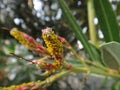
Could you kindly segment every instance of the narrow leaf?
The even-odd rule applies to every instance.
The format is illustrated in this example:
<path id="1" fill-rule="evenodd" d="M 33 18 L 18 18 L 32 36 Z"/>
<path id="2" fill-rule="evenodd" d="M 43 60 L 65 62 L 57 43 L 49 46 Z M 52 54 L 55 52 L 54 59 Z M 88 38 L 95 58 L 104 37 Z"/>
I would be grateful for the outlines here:
<path id="1" fill-rule="evenodd" d="M 68 7 L 64 0 L 58 0 L 59 2 L 59 4 L 62 10 L 64 16 L 66 20 L 71 27 L 71 29 L 75 34 L 78 40 L 79 39 L 81 41 L 85 49 L 88 53 L 91 59 L 94 60 L 98 60 L 98 59 L 95 54 L 91 48 L 91 46 L 88 42 L 88 41 L 85 36 L 82 32 L 82 30 L 78 24 L 76 19 L 75 18 L 72 14 L 72 13 Z"/>
<path id="2" fill-rule="evenodd" d="M 96 14 L 100 25 L 100 27 L 104 35 L 104 38 L 106 42 L 112 41 L 116 41 L 119 42 L 120 41 L 119 34 L 119 29 L 116 18 L 115 14 L 109 1 L 110 0 L 94 0 L 94 5 Z"/>

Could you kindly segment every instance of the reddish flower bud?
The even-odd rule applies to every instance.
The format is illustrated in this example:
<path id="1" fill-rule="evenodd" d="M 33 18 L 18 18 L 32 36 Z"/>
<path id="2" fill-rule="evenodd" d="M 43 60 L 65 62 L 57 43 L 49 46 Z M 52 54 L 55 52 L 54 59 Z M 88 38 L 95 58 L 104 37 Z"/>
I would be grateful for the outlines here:
<path id="1" fill-rule="evenodd" d="M 33 51 L 36 53 L 45 55 L 43 54 L 49 54 L 45 47 L 44 47 L 40 44 L 35 41 L 33 37 L 30 36 L 25 33 L 20 31 L 16 28 L 13 28 L 10 32 L 10 34 L 14 37 L 22 44 L 32 51 Z"/>

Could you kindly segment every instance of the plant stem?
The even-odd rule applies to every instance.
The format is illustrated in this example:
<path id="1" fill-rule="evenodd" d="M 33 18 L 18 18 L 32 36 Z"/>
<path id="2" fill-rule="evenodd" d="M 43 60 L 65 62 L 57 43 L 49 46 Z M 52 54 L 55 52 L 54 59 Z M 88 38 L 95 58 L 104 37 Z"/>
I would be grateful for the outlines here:
<path id="1" fill-rule="evenodd" d="M 83 72 L 87 73 L 88 72 L 100 75 L 113 77 L 116 78 L 120 78 L 120 74 L 119 73 L 115 73 L 103 71 L 99 69 L 94 68 L 92 67 L 93 68 L 89 67 L 90 68 L 82 67 L 76 67 L 71 65 L 67 63 L 65 63 L 65 68 L 69 69 L 70 70 L 65 70 L 60 72 L 60 73 L 53 75 L 49 77 L 45 80 L 41 82 L 40 81 L 39 87 L 44 87 L 42 88 L 50 86 L 53 82 L 71 73 L 72 72 L 79 73 L 83 73 Z"/>
<path id="2" fill-rule="evenodd" d="M 45 87 L 46 87 L 50 86 L 53 82 L 67 75 L 72 71 L 69 70 L 63 70 L 65 71 L 61 71 L 60 73 L 53 75 L 49 77 L 45 80 L 41 82 L 40 81 L 39 87 L 42 87 L 40 86 Z"/>
<path id="3" fill-rule="evenodd" d="M 84 72 L 88 72 L 88 71 L 92 73 L 105 76 L 109 76 L 117 78 L 120 78 L 120 74 L 119 73 L 111 72 L 102 71 L 102 70 L 91 67 L 93 68 L 90 67 L 88 68 L 82 67 L 76 67 L 74 66 L 71 68 L 73 72 L 78 72 L 76 73 Z"/>
<path id="4" fill-rule="evenodd" d="M 86 66 L 91 65 L 101 69 L 105 71 L 109 71 L 110 69 L 106 67 L 105 67 L 97 62 L 93 62 L 87 59 L 83 58 L 83 57 L 78 55 L 75 50 L 74 50 L 70 44 L 69 44 L 67 48 L 72 52 L 75 58 L 79 61 L 85 66 L 88 67 Z M 67 42 L 67 41 L 66 40 L 66 42 Z"/>
<path id="5" fill-rule="evenodd" d="M 109 71 L 110 69 L 106 67 L 105 67 L 97 62 L 92 62 L 88 60 L 85 60 L 86 63 L 96 67 L 101 69 L 105 71 Z"/>
<path id="6" fill-rule="evenodd" d="M 60 72 L 57 74 L 53 75 L 49 77 L 45 80 L 40 82 L 38 85 L 38 87 L 44 88 L 49 86 L 54 82 L 59 79 L 73 72 L 78 73 L 84 73 L 82 72 L 87 73 L 89 72 L 89 74 L 92 73 L 100 75 L 113 77 L 116 78 L 120 78 L 120 74 L 116 72 L 117 73 L 113 72 L 107 72 L 100 69 L 95 68 L 91 67 L 87 68 L 89 67 L 78 67 L 74 66 L 71 64 L 69 64 L 65 62 L 64 64 L 64 68 L 68 69 L 66 70 L 64 70 Z"/>
<path id="7" fill-rule="evenodd" d="M 84 59 L 84 58 L 78 56 L 78 55 L 74 49 L 73 50 L 72 46 L 69 46 L 69 48 L 73 54 L 77 59 L 78 60 L 86 67 L 87 67 L 87 65 Z"/>
<path id="8" fill-rule="evenodd" d="M 70 49 L 73 54 L 75 57 L 76 59 L 77 57 L 77 60 L 81 62 L 84 66 L 84 68 L 89 68 L 90 66 L 88 65 L 91 65 L 96 68 L 97 68 L 97 70 L 95 69 L 92 70 L 91 68 L 90 72 L 92 73 L 92 72 L 97 74 L 101 74 L 107 76 L 119 77 L 120 79 L 120 75 L 118 73 L 119 71 L 106 67 L 97 62 L 93 62 L 84 58 L 83 57 L 78 55 L 72 47 L 70 48 L 72 49 Z M 83 69 L 84 72 L 89 72 L 89 70 L 86 70 L 86 71 Z M 76 68 L 81 69 L 79 66 L 79 68 L 74 66 L 75 69 L 78 69 Z M 72 67 L 72 66 L 73 65 L 69 66 Z M 116 74 L 118 75 L 113 75 Z M 99 69 L 99 70 L 98 71 L 98 69 Z"/>
<path id="9" fill-rule="evenodd" d="M 98 42 L 97 44 L 97 34 L 94 22 L 95 13 L 94 9 L 93 0 L 87 0 L 87 5 L 88 15 L 88 19 L 89 31 L 91 43 L 96 46 L 97 46 Z"/>

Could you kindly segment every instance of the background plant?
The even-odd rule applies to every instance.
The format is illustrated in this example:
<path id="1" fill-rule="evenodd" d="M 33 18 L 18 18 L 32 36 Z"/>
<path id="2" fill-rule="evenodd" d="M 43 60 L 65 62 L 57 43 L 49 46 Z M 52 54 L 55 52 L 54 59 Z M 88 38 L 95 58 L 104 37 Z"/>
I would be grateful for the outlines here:
<path id="1" fill-rule="evenodd" d="M 119 68 L 119 15 L 119 2 L 115 1 L 112 1 L 111 3 L 107 0 L 89 0 L 85 1 L 81 0 L 75 1 L 69 0 L 71 1 L 66 4 L 63 0 L 59 0 L 59 4 L 56 0 L 54 1 L 41 1 L 43 4 L 42 9 L 39 11 L 35 10 L 35 7 L 31 0 L 26 1 L 22 0 L 19 1 L 21 2 L 2 0 L 1 1 L 0 5 L 1 9 L 1 24 L 0 22 L 1 27 L 5 27 L 9 28 L 16 27 L 20 28 L 20 30 L 23 30 L 35 38 L 42 43 L 43 43 L 41 39 L 41 31 L 39 31 L 47 26 L 53 27 L 57 33 L 58 34 L 68 40 L 73 48 L 78 54 L 78 55 L 90 60 L 93 62 L 98 62 L 103 66 L 107 65 L 105 66 L 118 70 Z M 23 82 L 34 81 L 35 81 L 44 77 L 37 76 L 40 74 L 35 69 L 35 67 L 27 66 L 26 68 L 26 62 L 22 61 L 16 60 L 11 63 L 10 57 L 6 56 L 7 53 L 8 55 L 8 51 L 13 51 L 18 53 L 19 55 L 27 57 L 28 55 L 30 59 L 37 58 L 39 57 L 34 55 L 26 49 L 22 49 L 23 47 L 10 37 L 8 32 L 6 31 L 0 31 L 1 41 L 1 57 L 3 62 L 1 66 L 1 71 L 2 69 L 4 73 L 4 67 L 6 68 L 7 66 L 9 72 L 5 72 L 6 75 L 3 80 L 1 80 L 2 86 L 3 82 L 8 85 L 13 84 L 19 84 Z M 64 55 L 67 60 L 72 63 L 76 63 L 77 58 L 71 57 L 69 57 L 71 51 L 66 50 L 65 48 Z M 118 79 L 116 80 L 111 80 L 116 83 L 114 83 L 112 88 L 110 88 L 114 90 L 118 88 L 119 88 L 119 81 Z M 103 45 L 102 46 L 100 50 L 99 47 L 103 42 L 112 42 L 110 41 L 115 41 L 117 42 Z M 80 42 L 81 42 L 84 48 L 84 50 L 82 47 L 82 49 L 78 47 Z M 10 76 L 12 72 L 15 76 L 10 81 Z M 101 39 L 99 32 L 102 32 L 104 36 Z M 99 22 L 95 24 L 94 19 L 96 20 L 96 16 Z M 16 67 L 20 71 L 18 72 L 12 68 Z M 105 83 L 111 79 L 106 79 L 102 82 Z M 19 49 L 24 51 L 24 53 L 19 52 L 18 51 Z M 102 85 L 101 83 L 101 88 L 104 88 L 104 84 Z M 62 17 L 61 15 L 61 11 L 60 9 L 61 7 L 62 11 Z M 44 13 L 40 16 L 40 12 Z M 18 19 L 19 23 L 15 23 Z M 113 5 L 113 8 L 116 7 L 114 10 L 111 5 Z M 58 14 L 59 18 L 56 18 Z M 60 8 L 59 9 L 58 5 L 60 6 Z M 108 62 L 112 62 L 113 63 L 108 63 Z M 6 21 L 6 17 L 8 18 Z M 72 58 L 72 60 L 69 59 Z M 1 76 L 3 76 L 2 73 Z M 87 89 L 87 87 L 84 88 Z M 24 10 L 27 9 L 26 11 Z M 20 77 L 22 76 L 23 78 Z"/>

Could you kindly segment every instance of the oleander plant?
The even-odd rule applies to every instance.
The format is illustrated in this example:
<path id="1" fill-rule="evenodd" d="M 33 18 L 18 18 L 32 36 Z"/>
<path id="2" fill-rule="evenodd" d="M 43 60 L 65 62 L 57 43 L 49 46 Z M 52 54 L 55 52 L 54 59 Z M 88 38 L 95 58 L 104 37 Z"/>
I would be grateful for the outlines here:
<path id="1" fill-rule="evenodd" d="M 62 90 L 119 90 L 120 88 L 120 42 L 120 30 L 119 25 L 120 17 L 119 19 L 120 11 L 120 2 L 116 0 L 111 1 L 109 0 L 70 0 L 68 3 L 67 0 L 42 0 L 20 0 L 20 2 L 2 0 L 0 3 L 1 10 L 0 29 L 0 41 L 1 39 L 0 46 L 1 46 L 0 51 L 0 90 Z M 72 79 L 74 75 L 77 82 L 81 77 L 81 81 L 76 83 Z M 65 81 L 62 79 L 70 76 L 72 77 Z M 40 10 L 36 9 L 37 3 L 40 5 L 39 9 Z M 5 20 L 5 16 L 9 16 L 9 20 Z M 6 11 L 4 10 L 4 6 L 9 9 Z M 92 83 L 94 81 L 99 85 Z M 73 87 L 68 84 L 72 83 Z M 9 12 L 13 14 L 5 14 Z M 74 85 L 78 85 L 77 89 Z M 58 82 L 61 80 L 62 83 Z M 4 3 L 3 7 L 1 5 Z"/>

